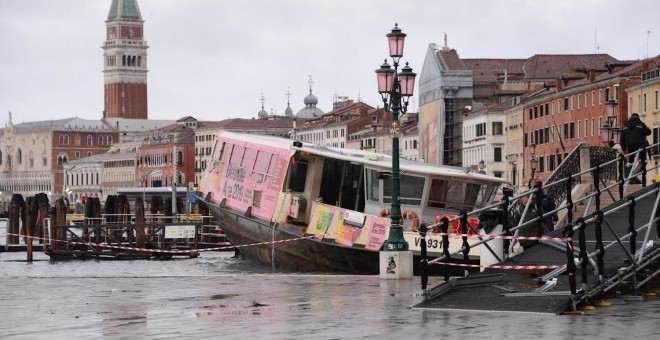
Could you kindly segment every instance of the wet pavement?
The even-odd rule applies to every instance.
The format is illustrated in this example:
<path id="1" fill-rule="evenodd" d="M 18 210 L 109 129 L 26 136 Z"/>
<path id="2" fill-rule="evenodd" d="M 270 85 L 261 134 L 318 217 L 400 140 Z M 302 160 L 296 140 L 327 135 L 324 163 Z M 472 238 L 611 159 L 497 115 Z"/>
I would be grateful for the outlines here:
<path id="1" fill-rule="evenodd" d="M 624 302 L 616 299 L 614 306 L 597 309 L 584 316 L 521 313 L 413 310 L 409 308 L 422 301 L 419 280 L 385 281 L 373 276 L 270 273 L 270 267 L 253 265 L 232 257 L 233 252 L 202 253 L 200 258 L 163 261 L 151 260 L 116 261 L 79 261 L 51 262 L 43 253 L 35 254 L 36 261 L 30 264 L 25 262 L 25 253 L 0 253 L 0 339 L 118 339 L 137 338 L 160 339 L 168 338 L 309 339 L 474 338 L 478 337 L 505 338 L 541 337 L 545 339 L 583 338 L 588 339 L 657 338 L 660 318 L 660 296 L 642 301 Z M 439 283 L 440 278 L 431 278 L 431 284 Z"/>

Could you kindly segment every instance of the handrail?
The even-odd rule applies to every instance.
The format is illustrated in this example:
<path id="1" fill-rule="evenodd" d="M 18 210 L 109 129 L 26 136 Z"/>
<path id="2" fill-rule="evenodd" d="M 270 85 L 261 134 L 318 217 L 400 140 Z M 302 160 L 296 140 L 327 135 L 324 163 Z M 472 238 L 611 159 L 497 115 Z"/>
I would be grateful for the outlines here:
<path id="1" fill-rule="evenodd" d="M 616 170 L 612 165 L 631 155 L 640 153 L 650 148 L 660 145 L 660 142 L 634 152 L 619 157 L 615 149 L 596 146 L 589 148 L 590 154 L 590 165 L 596 164 L 588 169 L 580 171 L 575 169 L 576 163 L 579 169 L 580 152 L 581 142 L 570 154 L 547 181 L 543 185 L 534 187 L 529 190 L 509 199 L 510 203 L 507 213 L 517 208 L 520 198 L 527 196 L 531 197 L 541 189 L 547 190 L 553 186 L 557 188 L 558 194 L 553 196 L 558 200 L 562 197 L 560 203 L 570 194 L 565 187 L 558 185 L 569 180 L 573 181 L 580 176 L 586 174 L 593 175 L 598 167 L 600 174 L 605 174 L 605 179 L 616 181 L 598 191 L 577 199 L 569 204 L 557 204 L 557 208 L 527 222 L 518 224 L 508 231 L 515 232 L 524 227 L 538 222 L 540 218 L 572 207 L 576 204 L 600 195 L 602 191 L 609 190 L 619 185 L 628 183 L 632 177 L 617 181 Z M 465 213 L 465 216 L 474 216 L 480 213 L 501 207 L 505 202 L 498 202 L 488 206 Z M 627 206 L 631 203 L 627 202 L 605 212 L 607 216 Z M 493 238 L 486 238 L 470 244 L 469 248 L 489 242 Z M 570 220 L 565 227 L 572 225 L 572 231 L 579 231 L 579 225 Z M 636 199 L 641 199 L 656 192 L 660 189 L 656 188 L 641 195 Z M 460 219 L 463 214 L 450 218 L 442 218 L 449 223 Z M 452 256 L 466 251 L 466 247 L 462 247 L 447 256 Z M 442 255 L 428 263 L 444 261 L 447 255 Z M 594 222 L 595 213 L 590 217 L 583 219 L 584 223 Z M 433 229 L 442 225 L 442 221 L 431 225 L 427 228 Z M 520 219 L 522 221 L 528 209 L 526 207 Z M 598 154 L 592 157 L 591 153 L 592 149 Z M 558 178 L 563 172 L 567 173 L 565 177 Z M 649 168 L 652 169 L 660 168 L 659 165 Z M 496 236 L 506 235 L 505 231 Z M 566 161 L 570 165 L 562 166 Z M 560 167 L 564 171 L 557 171 Z M 600 176 L 597 180 L 601 180 Z"/>

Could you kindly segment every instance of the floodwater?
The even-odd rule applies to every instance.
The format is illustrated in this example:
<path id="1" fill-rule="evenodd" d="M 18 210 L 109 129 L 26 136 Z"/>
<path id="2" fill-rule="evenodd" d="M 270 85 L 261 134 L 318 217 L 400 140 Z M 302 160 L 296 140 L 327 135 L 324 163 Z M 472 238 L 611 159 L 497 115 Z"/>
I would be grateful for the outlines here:
<path id="1" fill-rule="evenodd" d="M 270 267 L 254 265 L 232 257 L 234 252 L 207 252 L 197 258 L 165 260 L 99 261 L 94 260 L 54 262 L 42 253 L 35 253 L 35 261 L 27 264 L 24 253 L 0 253 L 0 338 L 5 339 L 163 339 L 167 338 L 222 339 L 361 339 L 473 338 L 552 339 L 619 339 L 626 338 L 659 339 L 660 296 L 642 301 L 624 303 L 619 300 L 611 307 L 597 309 L 584 316 L 490 312 L 413 310 L 409 308 L 421 301 L 419 279 L 396 281 L 380 280 L 378 276 L 332 275 L 285 273 L 270 273 Z M 439 278 L 431 278 L 431 284 L 438 283 Z"/>

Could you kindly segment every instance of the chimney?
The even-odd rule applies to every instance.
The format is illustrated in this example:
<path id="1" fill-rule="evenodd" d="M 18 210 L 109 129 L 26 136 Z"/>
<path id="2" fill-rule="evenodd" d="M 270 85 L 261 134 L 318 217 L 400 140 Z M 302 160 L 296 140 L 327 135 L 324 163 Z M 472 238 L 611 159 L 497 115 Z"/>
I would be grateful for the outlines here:
<path id="1" fill-rule="evenodd" d="M 643 62 L 642 60 L 642 72 L 647 72 L 649 69 L 649 64 L 648 60 L 644 60 Z"/>
<path id="2" fill-rule="evenodd" d="M 557 79 L 556 82 L 556 92 L 560 92 L 563 88 L 563 83 L 561 79 Z"/>
<path id="3" fill-rule="evenodd" d="M 596 71 L 593 69 L 589 69 L 588 72 L 588 78 L 589 82 L 593 82 L 595 78 L 596 74 Z"/>

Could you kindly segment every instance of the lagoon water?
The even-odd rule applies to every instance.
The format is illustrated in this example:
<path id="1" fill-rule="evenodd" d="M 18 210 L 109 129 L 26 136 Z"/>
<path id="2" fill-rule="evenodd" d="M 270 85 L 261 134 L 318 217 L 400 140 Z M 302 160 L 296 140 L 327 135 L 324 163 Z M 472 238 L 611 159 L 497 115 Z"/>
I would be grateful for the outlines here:
<path id="1" fill-rule="evenodd" d="M 27 264 L 24 253 L 0 253 L 0 339 L 169 339 L 345 339 L 492 338 L 528 339 L 532 337 L 547 339 L 617 339 L 639 337 L 645 339 L 660 339 L 660 297 L 597 309 L 584 316 L 460 311 L 422 311 L 409 308 L 421 301 L 419 278 L 401 281 L 385 281 L 373 276 L 270 273 L 270 267 L 254 265 L 233 257 L 233 252 L 207 252 L 194 259 L 111 261 L 75 261 L 53 262 L 44 254 L 35 253 L 35 262 Z M 439 283 L 439 278 L 431 278 L 431 284 Z"/>

